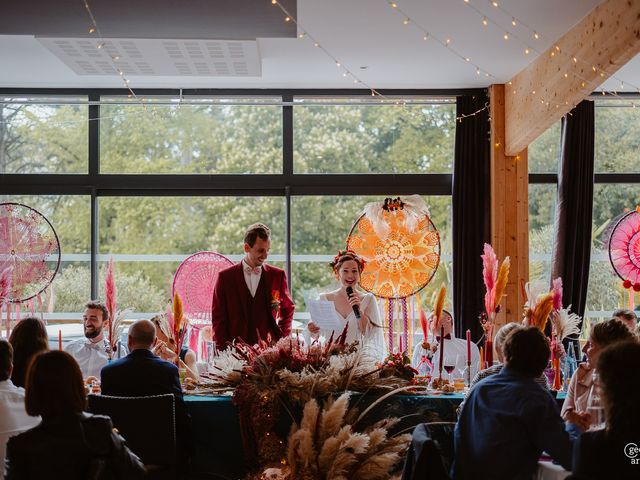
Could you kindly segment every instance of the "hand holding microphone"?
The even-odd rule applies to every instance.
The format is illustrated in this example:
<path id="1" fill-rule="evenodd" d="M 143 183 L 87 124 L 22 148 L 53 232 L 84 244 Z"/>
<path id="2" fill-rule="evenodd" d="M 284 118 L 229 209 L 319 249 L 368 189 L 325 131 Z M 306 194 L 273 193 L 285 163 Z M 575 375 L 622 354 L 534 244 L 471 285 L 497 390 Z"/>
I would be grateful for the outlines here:
<path id="1" fill-rule="evenodd" d="M 359 307 L 359 301 L 358 297 L 354 294 L 353 288 L 351 286 L 347 286 L 346 288 L 346 292 L 355 315 L 356 319 L 361 319 L 361 315 Z M 352 301 L 352 299 L 354 300 L 356 301 Z"/>

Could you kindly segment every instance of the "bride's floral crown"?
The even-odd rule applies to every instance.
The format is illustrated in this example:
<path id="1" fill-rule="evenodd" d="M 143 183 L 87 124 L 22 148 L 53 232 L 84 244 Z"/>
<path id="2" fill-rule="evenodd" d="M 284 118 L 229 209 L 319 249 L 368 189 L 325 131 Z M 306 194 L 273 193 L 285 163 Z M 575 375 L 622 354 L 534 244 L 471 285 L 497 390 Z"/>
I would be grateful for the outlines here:
<path id="1" fill-rule="evenodd" d="M 357 255 L 354 251 L 350 249 L 344 250 L 339 250 L 337 255 L 334 258 L 329 264 L 335 272 L 338 266 L 346 261 L 350 260 L 354 260 L 359 265 L 360 273 L 364 270 L 366 263 L 364 259 Z"/>

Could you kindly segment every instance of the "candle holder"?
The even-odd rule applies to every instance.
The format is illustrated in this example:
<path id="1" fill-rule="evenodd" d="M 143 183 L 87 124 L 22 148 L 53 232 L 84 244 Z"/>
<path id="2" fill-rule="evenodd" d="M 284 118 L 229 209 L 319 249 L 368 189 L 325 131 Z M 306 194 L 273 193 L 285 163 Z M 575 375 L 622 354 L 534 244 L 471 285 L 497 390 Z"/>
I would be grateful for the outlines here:
<path id="1" fill-rule="evenodd" d="M 465 371 L 464 380 L 465 378 L 465 386 L 470 389 L 471 383 L 471 362 L 469 361 L 468 360 L 467 365 Z"/>

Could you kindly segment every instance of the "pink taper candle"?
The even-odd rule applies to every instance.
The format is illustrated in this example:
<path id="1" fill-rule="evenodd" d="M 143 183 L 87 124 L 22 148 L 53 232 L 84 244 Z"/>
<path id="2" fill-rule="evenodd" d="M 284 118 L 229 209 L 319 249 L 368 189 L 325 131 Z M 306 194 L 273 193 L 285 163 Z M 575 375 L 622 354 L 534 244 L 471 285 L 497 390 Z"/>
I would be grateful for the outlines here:
<path id="1" fill-rule="evenodd" d="M 441 325 L 440 334 L 439 356 L 439 377 L 442 378 L 443 360 L 444 344 L 445 340 L 444 335 L 444 327 L 445 326 Z"/>
<path id="2" fill-rule="evenodd" d="M 467 350 L 467 361 L 469 365 L 471 362 L 471 334 L 470 329 L 468 329 L 466 330 Z"/>

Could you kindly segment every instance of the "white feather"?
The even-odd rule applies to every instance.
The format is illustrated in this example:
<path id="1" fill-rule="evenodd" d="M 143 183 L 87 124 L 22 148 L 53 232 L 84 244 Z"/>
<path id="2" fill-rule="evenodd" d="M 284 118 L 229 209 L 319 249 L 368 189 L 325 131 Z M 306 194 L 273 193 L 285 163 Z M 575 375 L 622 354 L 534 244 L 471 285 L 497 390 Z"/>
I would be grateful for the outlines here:
<path id="1" fill-rule="evenodd" d="M 571 335 L 580 335 L 580 324 L 581 320 L 580 316 L 570 311 L 571 306 L 567 307 L 567 308 L 559 310 L 556 315 L 551 316 L 553 325 L 559 340 L 561 341 L 565 338 Z"/>

